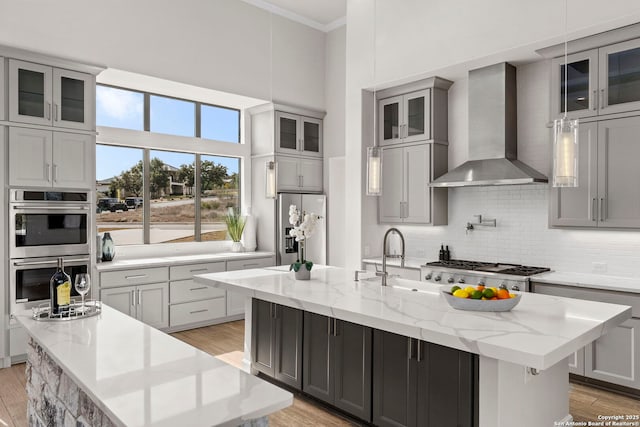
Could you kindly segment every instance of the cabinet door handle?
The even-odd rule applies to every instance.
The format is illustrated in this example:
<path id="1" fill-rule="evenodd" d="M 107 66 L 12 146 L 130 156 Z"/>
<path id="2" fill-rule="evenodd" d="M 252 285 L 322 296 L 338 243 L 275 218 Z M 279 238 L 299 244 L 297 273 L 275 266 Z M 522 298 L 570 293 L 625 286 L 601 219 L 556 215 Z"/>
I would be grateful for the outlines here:
<path id="1" fill-rule="evenodd" d="M 136 295 L 135 290 L 132 290 L 131 293 L 131 300 L 132 304 L 130 305 L 135 306 L 136 304 Z"/>
<path id="2" fill-rule="evenodd" d="M 304 176 L 302 175 L 300 176 L 301 182 L 301 187 L 304 187 Z"/>
<path id="3" fill-rule="evenodd" d="M 202 310 L 191 311 L 190 314 L 195 314 L 199 313 L 206 312 L 209 310 L 207 309 L 200 309 Z"/>
<path id="4" fill-rule="evenodd" d="M 46 105 L 45 112 L 46 115 L 46 119 L 49 120 L 51 119 L 51 104 L 50 102 L 46 102 L 45 105 Z"/>
<path id="5" fill-rule="evenodd" d="M 327 334 L 328 336 L 332 336 L 333 334 L 332 329 L 332 325 L 333 323 L 331 318 L 327 317 Z"/>
<path id="6" fill-rule="evenodd" d="M 249 263 L 247 264 L 243 264 L 243 268 L 257 266 L 261 265 L 258 263 Z"/>
<path id="7" fill-rule="evenodd" d="M 57 182 L 58 178 L 58 166 L 55 164 L 54 163 L 52 167 L 53 175 L 53 181 L 56 182 Z"/>
<path id="8" fill-rule="evenodd" d="M 597 215 L 597 199 L 593 197 L 592 202 L 591 213 L 592 221 L 596 222 L 598 218 Z"/>
<path id="9" fill-rule="evenodd" d="M 148 276 L 145 274 L 140 274 L 142 275 L 137 275 L 125 276 L 126 281 L 127 280 L 134 279 L 144 278 Z"/>
<path id="10" fill-rule="evenodd" d="M 593 97 L 592 102 L 593 106 L 592 110 L 595 111 L 597 111 L 598 107 L 598 101 L 597 90 L 594 90 L 593 93 Z"/>
<path id="11" fill-rule="evenodd" d="M 339 335 L 338 328 L 337 320 L 335 317 L 333 320 L 333 335 L 337 337 Z"/>
<path id="12" fill-rule="evenodd" d="M 420 340 L 416 340 L 417 342 L 417 361 L 419 362 L 423 360 L 422 357 L 422 348 L 423 342 Z"/>
<path id="13" fill-rule="evenodd" d="M 600 100 L 599 107 L 601 110 L 605 108 L 606 107 L 605 100 L 605 89 L 601 89 L 600 94 Z"/>
<path id="14" fill-rule="evenodd" d="M 141 299 L 141 290 L 139 289 L 138 288 L 137 295 L 138 293 L 137 298 L 137 304 L 140 305 L 142 304 Z"/>
<path id="15" fill-rule="evenodd" d="M 45 175 L 47 179 L 48 182 L 51 182 L 51 175 L 50 164 L 46 163 L 48 164 L 45 164 Z"/>
<path id="16" fill-rule="evenodd" d="M 203 286 L 203 287 L 192 288 L 188 289 L 191 291 L 195 291 L 200 290 L 207 289 L 207 286 Z"/>
<path id="17" fill-rule="evenodd" d="M 198 268 L 196 269 L 191 269 L 190 272 L 197 272 L 204 271 L 208 271 L 208 268 Z"/>
<path id="18" fill-rule="evenodd" d="M 58 120 L 58 104 L 54 103 L 53 106 L 53 120 L 57 122 Z"/>
<path id="19" fill-rule="evenodd" d="M 600 200 L 600 219 L 601 221 L 605 221 L 606 218 L 605 213 L 605 200 L 606 199 L 602 198 Z"/>
<path id="20" fill-rule="evenodd" d="M 407 338 L 408 340 L 408 360 L 412 360 L 413 358 L 414 349 L 413 348 L 413 338 Z"/>

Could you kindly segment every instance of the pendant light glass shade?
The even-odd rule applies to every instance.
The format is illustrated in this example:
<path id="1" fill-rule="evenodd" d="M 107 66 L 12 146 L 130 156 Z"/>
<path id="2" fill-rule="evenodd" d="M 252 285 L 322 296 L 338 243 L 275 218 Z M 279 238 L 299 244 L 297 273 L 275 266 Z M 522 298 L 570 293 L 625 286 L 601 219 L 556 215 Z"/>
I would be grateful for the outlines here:
<path id="1" fill-rule="evenodd" d="M 265 191 L 265 197 L 269 199 L 276 199 L 276 165 L 274 161 L 268 161 L 266 164 L 266 175 L 265 180 L 266 184 Z"/>
<path id="2" fill-rule="evenodd" d="M 565 117 L 554 120 L 553 168 L 553 187 L 578 187 L 578 156 L 579 152 L 578 127 L 578 119 L 572 120 Z"/>
<path id="3" fill-rule="evenodd" d="M 375 146 L 367 148 L 367 184 L 366 195 L 373 196 L 379 196 L 382 194 L 382 190 L 381 186 L 382 182 L 382 148 Z"/>

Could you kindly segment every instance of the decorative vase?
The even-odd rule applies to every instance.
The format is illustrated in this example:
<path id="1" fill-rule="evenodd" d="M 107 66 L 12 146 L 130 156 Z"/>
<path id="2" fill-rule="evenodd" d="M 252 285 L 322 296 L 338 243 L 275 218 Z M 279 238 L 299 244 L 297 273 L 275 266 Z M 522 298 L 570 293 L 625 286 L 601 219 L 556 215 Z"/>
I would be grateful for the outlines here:
<path id="1" fill-rule="evenodd" d="M 310 280 L 310 270 L 307 269 L 305 265 L 302 265 L 299 270 L 295 272 L 295 279 L 298 280 Z"/>
<path id="2" fill-rule="evenodd" d="M 251 207 L 247 207 L 245 215 L 245 225 L 241 240 L 243 244 L 244 250 L 248 252 L 252 252 L 256 250 L 256 220 L 251 214 Z"/>
<path id="3" fill-rule="evenodd" d="M 115 246 L 109 232 L 105 232 L 102 241 L 102 261 L 112 261 L 115 256 Z"/>
<path id="4" fill-rule="evenodd" d="M 243 252 L 243 248 L 244 249 L 242 244 L 240 241 L 236 242 L 235 241 L 232 243 L 231 250 L 233 252 Z"/>

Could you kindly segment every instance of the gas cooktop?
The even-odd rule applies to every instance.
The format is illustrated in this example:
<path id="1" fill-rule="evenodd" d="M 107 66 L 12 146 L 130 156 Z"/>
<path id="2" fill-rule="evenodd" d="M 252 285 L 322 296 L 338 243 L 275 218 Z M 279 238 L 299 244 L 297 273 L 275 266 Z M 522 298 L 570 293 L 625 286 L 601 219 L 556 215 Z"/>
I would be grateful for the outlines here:
<path id="1" fill-rule="evenodd" d="M 523 276 L 530 276 L 551 270 L 545 267 L 536 267 L 513 264 L 492 263 L 462 260 L 451 260 L 447 261 L 426 262 L 426 266 L 439 267 L 454 269 L 487 272 Z"/>

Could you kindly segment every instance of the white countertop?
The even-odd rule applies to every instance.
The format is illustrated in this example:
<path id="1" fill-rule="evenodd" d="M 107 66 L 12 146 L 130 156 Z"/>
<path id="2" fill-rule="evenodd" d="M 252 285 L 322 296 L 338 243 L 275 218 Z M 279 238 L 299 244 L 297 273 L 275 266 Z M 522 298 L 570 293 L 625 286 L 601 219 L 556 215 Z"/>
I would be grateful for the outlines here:
<path id="1" fill-rule="evenodd" d="M 549 368 L 627 319 L 631 317 L 631 307 L 625 306 L 527 293 L 522 295 L 521 302 L 511 312 L 497 313 L 462 311 L 451 308 L 439 291 L 441 286 L 391 277 L 388 287 L 380 287 L 379 282 L 366 280 L 354 282 L 354 271 L 330 267 L 314 266 L 310 281 L 296 281 L 292 273 L 278 267 L 196 275 L 195 280 L 201 283 L 230 290 L 257 298 L 435 343 L 489 357 L 539 369 Z M 421 293 L 393 287 L 393 285 L 419 288 Z"/>
<path id="2" fill-rule="evenodd" d="M 255 252 L 228 252 L 205 254 L 201 254 L 177 256 L 166 256 L 142 258 L 130 258 L 120 259 L 116 257 L 114 261 L 97 263 L 96 267 L 99 272 L 104 271 L 125 269 L 130 268 L 153 267 L 167 266 L 183 264 L 236 260 L 270 257 L 274 257 L 275 253 L 271 252 L 257 251 Z"/>
<path id="3" fill-rule="evenodd" d="M 100 316 L 65 322 L 41 322 L 33 320 L 27 310 L 15 316 L 27 331 L 62 368 L 116 424 L 124 426 L 210 426 L 215 425 L 236 426 L 247 420 L 262 417 L 292 404 L 292 394 L 219 360 L 214 357 L 104 305 Z"/>
<path id="4" fill-rule="evenodd" d="M 532 276 L 531 281 L 535 282 L 580 287 L 616 291 L 636 293 L 640 293 L 640 279 L 623 277 L 601 275 L 585 273 L 557 272 L 554 271 Z"/>
<path id="5" fill-rule="evenodd" d="M 404 268 L 416 269 L 420 269 L 422 265 L 426 263 L 425 259 L 420 258 L 416 258 L 406 257 L 405 262 Z M 382 265 L 382 257 L 378 257 L 376 258 L 368 258 L 362 259 L 362 263 L 378 264 Z M 397 267 L 401 267 L 401 261 L 396 258 L 391 258 L 387 260 L 387 265 Z"/>

